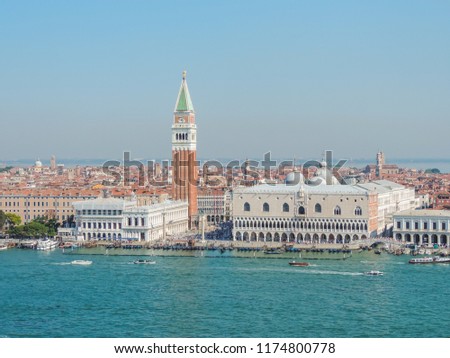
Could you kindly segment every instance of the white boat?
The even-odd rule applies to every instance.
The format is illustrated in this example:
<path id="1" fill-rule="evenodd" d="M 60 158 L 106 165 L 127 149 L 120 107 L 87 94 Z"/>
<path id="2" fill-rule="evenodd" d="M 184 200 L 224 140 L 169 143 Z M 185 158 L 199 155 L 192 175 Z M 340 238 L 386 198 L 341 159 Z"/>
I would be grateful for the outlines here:
<path id="1" fill-rule="evenodd" d="M 384 273 L 380 271 L 373 270 L 371 271 L 366 272 L 363 274 L 370 276 L 380 276 L 384 275 Z"/>
<path id="2" fill-rule="evenodd" d="M 8 246 L 1 244 L 0 247 L 0 251 L 2 251 L 8 249 Z"/>
<path id="3" fill-rule="evenodd" d="M 86 260 L 74 260 L 70 263 L 73 265 L 91 265 L 92 263 L 92 261 Z"/>
<path id="4" fill-rule="evenodd" d="M 58 242 L 50 240 L 39 240 L 36 247 L 36 250 L 39 250 L 46 251 L 54 249 L 58 246 Z"/>
<path id="5" fill-rule="evenodd" d="M 140 259 L 136 260 L 132 263 L 137 264 L 156 264 L 156 262 L 151 260 L 147 260 Z"/>
<path id="6" fill-rule="evenodd" d="M 426 264 L 445 263 L 450 263 L 450 257 L 440 257 L 436 256 L 434 257 L 428 257 L 416 258 L 409 260 L 409 263 L 412 264 Z"/>

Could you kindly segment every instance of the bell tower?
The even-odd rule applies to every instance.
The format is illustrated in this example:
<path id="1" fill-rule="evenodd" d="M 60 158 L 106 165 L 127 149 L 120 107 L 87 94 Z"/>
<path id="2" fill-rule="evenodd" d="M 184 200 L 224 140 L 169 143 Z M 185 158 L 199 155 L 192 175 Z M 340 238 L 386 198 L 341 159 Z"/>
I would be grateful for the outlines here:
<path id="1" fill-rule="evenodd" d="M 197 129 L 195 121 L 195 113 L 188 88 L 186 77 L 186 70 L 182 75 L 182 80 L 177 99 L 174 111 L 174 118 L 172 128 L 172 199 L 178 200 L 188 201 L 189 209 L 188 208 L 190 226 L 192 226 L 193 219 L 197 214 L 198 209 L 197 204 L 197 193 L 198 165 L 196 159 L 196 153 Z"/>

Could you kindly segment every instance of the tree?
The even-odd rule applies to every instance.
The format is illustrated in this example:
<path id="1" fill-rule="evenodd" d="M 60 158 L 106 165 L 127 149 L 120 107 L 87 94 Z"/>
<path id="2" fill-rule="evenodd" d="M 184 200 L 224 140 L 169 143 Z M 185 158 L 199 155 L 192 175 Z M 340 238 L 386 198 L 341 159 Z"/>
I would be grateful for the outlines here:
<path id="1" fill-rule="evenodd" d="M 4 226 L 7 221 L 7 217 L 5 213 L 1 210 L 0 211 L 0 230 L 2 230 Z"/>
<path id="2" fill-rule="evenodd" d="M 19 225 L 11 227 L 8 232 L 10 236 L 19 237 L 27 237 L 32 238 L 48 236 L 50 230 L 43 224 L 33 221 L 24 225 Z"/>
<path id="3" fill-rule="evenodd" d="M 75 224 L 74 215 L 69 215 L 71 216 L 68 216 L 67 220 L 64 220 L 63 223 L 63 227 L 75 227 Z"/>
<path id="4" fill-rule="evenodd" d="M 40 216 L 36 218 L 31 222 L 31 223 L 35 222 L 44 225 L 48 230 L 48 235 L 51 236 L 55 236 L 57 232 L 57 230 L 60 226 L 60 224 L 57 220 L 56 218 L 50 218 L 46 216 Z"/>
<path id="5" fill-rule="evenodd" d="M 17 226 L 21 224 L 21 218 L 19 215 L 12 213 L 6 213 L 7 221 L 10 226 Z"/>

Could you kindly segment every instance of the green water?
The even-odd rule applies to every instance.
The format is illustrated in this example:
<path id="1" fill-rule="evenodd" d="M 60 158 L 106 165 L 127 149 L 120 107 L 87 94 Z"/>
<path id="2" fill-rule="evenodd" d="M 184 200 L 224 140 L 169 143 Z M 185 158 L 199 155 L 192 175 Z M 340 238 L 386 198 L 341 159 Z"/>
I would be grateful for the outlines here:
<path id="1" fill-rule="evenodd" d="M 399 257 L 368 253 L 354 254 L 349 260 L 314 260 L 309 267 L 290 267 L 287 259 L 252 258 L 168 257 L 155 257 L 156 265 L 132 265 L 133 256 L 67 255 L 59 251 L 45 252 L 11 249 L 0 253 L 0 337 L 446 337 L 450 336 L 450 304 L 449 291 L 450 265 L 409 265 L 407 256 Z M 93 260 L 91 266 L 77 266 L 69 264 L 74 259 Z M 361 273 L 372 270 L 384 271 L 384 276 L 366 276 Z"/>

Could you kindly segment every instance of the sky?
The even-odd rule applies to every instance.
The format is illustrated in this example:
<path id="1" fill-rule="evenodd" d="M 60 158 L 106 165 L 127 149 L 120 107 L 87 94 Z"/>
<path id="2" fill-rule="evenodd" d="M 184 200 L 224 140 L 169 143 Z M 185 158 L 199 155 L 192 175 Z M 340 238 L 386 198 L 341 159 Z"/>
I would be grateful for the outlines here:
<path id="1" fill-rule="evenodd" d="M 121 158 L 124 151 L 130 151 L 133 158 L 170 158 L 173 112 L 183 70 L 187 70 L 187 79 L 196 114 L 198 130 L 198 158 L 261 158 L 269 150 L 274 157 L 316 159 L 328 148 L 341 158 L 374 158 L 378 150 L 384 151 L 388 163 L 391 158 L 450 158 L 450 2 L 445 0 L 351 1 L 279 1 L 183 1 L 105 0 L 49 1 L 0 0 L 0 161 L 37 157 L 47 161 L 53 153 L 59 158 Z"/>

